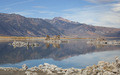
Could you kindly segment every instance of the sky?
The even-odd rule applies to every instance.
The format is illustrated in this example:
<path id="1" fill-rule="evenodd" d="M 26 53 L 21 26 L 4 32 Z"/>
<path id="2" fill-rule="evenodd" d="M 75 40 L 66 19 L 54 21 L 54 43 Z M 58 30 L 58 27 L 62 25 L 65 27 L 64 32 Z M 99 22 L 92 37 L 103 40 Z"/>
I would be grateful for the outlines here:
<path id="1" fill-rule="evenodd" d="M 19 14 L 26 17 L 39 18 L 47 19 L 51 19 L 55 17 L 63 17 L 63 18 L 77 22 L 84 23 L 91 25 L 100 26 L 111 27 L 120 28 L 120 0 L 0 0 L 0 13 L 10 13 L 8 14 L 14 13 Z"/>

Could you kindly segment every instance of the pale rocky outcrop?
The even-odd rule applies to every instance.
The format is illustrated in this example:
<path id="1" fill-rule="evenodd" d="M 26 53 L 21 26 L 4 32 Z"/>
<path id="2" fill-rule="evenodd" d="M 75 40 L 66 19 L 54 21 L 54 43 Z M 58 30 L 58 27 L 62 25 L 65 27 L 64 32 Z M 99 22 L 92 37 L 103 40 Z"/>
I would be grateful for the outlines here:
<path id="1" fill-rule="evenodd" d="M 0 67 L 0 70 L 3 70 L 7 72 L 8 71 L 24 71 L 26 75 L 41 75 L 38 73 L 44 73 L 44 75 L 60 75 L 58 74 L 63 75 L 120 75 L 120 59 L 119 61 L 118 57 L 114 58 L 117 60 L 113 63 L 112 63 L 101 61 L 98 62 L 98 65 L 89 66 L 84 69 L 77 69 L 73 68 L 65 69 L 60 68 L 55 65 L 50 64 L 46 63 L 42 64 L 44 65 L 39 65 L 38 67 L 34 66 L 36 67 L 32 67 L 28 69 L 28 68 L 25 63 L 22 67 L 22 69 L 14 68 L 9 68 L 11 67 L 6 68 Z"/>
<path id="2" fill-rule="evenodd" d="M 26 71 L 25 74 L 28 75 L 38 75 L 38 73 L 36 72 Z"/>
<path id="3" fill-rule="evenodd" d="M 23 64 L 22 67 L 23 70 L 27 70 L 28 68 L 26 64 Z"/>

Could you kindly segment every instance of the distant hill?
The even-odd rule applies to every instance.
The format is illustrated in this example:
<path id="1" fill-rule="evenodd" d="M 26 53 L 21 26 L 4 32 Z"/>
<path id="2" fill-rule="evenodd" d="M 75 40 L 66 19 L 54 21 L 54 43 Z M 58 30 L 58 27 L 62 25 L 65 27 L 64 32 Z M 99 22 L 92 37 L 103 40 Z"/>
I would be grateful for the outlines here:
<path id="1" fill-rule="evenodd" d="M 20 15 L 14 14 L 8 14 L 0 13 L 0 35 L 16 36 L 39 36 L 54 35 L 61 35 L 61 32 L 56 28 L 52 25 L 44 20 L 39 18 L 27 18 Z"/>
<path id="2" fill-rule="evenodd" d="M 56 17 L 51 20 L 47 19 L 45 20 L 50 23 L 54 26 L 57 27 L 61 32 L 62 30 L 64 34 L 68 36 L 79 37 L 98 37 L 102 36 L 107 37 L 120 37 L 120 29 L 118 28 L 103 27 L 98 26 L 94 26 L 81 23 L 70 21 L 61 17 Z"/>
<path id="3" fill-rule="evenodd" d="M 75 22 L 65 19 L 61 17 L 56 17 L 52 19 L 48 19 L 34 18 L 27 18 L 23 16 L 16 14 L 10 14 L 0 13 L 0 36 L 5 36 L 3 35 L 8 36 L 38 36 L 55 35 L 62 35 L 74 37 L 97 37 L 101 36 L 108 37 L 120 37 L 120 29 L 116 28 L 102 27 L 98 26 L 94 26 L 81 23 Z"/>

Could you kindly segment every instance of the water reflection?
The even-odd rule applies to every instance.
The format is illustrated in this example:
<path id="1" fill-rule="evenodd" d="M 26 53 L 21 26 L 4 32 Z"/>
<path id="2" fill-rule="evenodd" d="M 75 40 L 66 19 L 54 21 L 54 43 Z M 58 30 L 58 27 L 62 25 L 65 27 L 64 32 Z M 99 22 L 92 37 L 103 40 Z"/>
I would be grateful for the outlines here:
<path id="1" fill-rule="evenodd" d="M 83 57 L 87 57 L 94 55 L 91 53 L 98 52 L 99 55 L 99 52 L 110 51 L 111 51 L 112 54 L 112 51 L 114 51 L 118 50 L 119 53 L 120 49 L 120 46 L 118 45 L 108 45 L 96 47 L 95 45 L 92 45 L 85 43 L 89 40 L 69 40 L 69 43 L 63 42 L 59 43 L 61 42 L 53 42 L 55 43 L 48 41 L 50 42 L 40 41 L 41 42 L 37 41 L 16 41 L 21 43 L 14 43 L 14 41 L 12 42 L 1 42 L 0 45 L 0 64 L 3 64 L 4 65 L 8 63 L 12 63 L 13 64 L 26 61 L 27 60 L 31 60 L 31 63 L 34 64 L 34 61 L 32 60 L 38 59 L 40 60 L 39 65 L 41 61 L 42 62 L 45 63 L 47 61 L 47 63 L 49 63 L 54 64 L 55 61 L 56 63 L 57 64 L 62 62 L 60 61 L 67 61 L 69 59 L 69 61 L 73 61 L 71 62 L 71 66 L 73 65 L 74 68 L 74 62 L 78 62 L 78 60 L 81 64 L 83 61 L 82 61 L 83 59 L 78 57 L 78 56 L 83 55 L 85 56 Z M 92 58 L 94 59 L 91 58 L 91 63 L 92 65 L 92 61 L 96 59 Z M 69 58 L 73 58 L 71 57 L 77 57 L 73 59 L 71 59 Z M 115 52 L 114 55 L 110 54 L 112 55 L 110 56 L 115 56 Z M 44 58 L 46 61 L 42 61 Z M 49 59 L 52 59 L 52 61 L 49 61 Z M 52 63 L 51 62 L 54 60 L 54 62 Z M 66 63 L 65 63 L 66 65 L 68 64 Z M 103 55 L 104 57 L 104 54 Z"/>
<path id="2" fill-rule="evenodd" d="M 40 46 L 39 43 L 33 43 L 20 41 L 12 41 L 14 42 L 7 44 L 9 45 L 15 47 L 13 48 L 22 47 L 27 47 L 28 50 L 29 48 L 30 47 L 34 48 L 35 47 L 39 47 Z"/>
<path id="3" fill-rule="evenodd" d="M 7 44 L 9 45 L 15 47 L 13 48 L 22 47 L 27 47 L 28 50 L 30 46 L 33 50 L 34 47 L 40 47 L 41 46 L 39 41 L 39 43 L 35 42 L 30 42 L 26 41 L 28 42 L 18 41 L 12 41 L 14 42 Z M 50 41 L 43 40 L 45 41 L 40 41 L 43 42 L 46 46 L 48 49 L 51 43 L 53 47 L 56 48 L 60 48 L 60 44 L 68 43 L 70 41 L 66 40 L 55 40 L 57 41 L 49 40 Z"/>
<path id="4" fill-rule="evenodd" d="M 69 42 L 68 40 L 44 40 L 43 42 L 45 43 L 47 48 L 49 48 L 49 47 L 51 43 L 53 47 L 56 48 L 60 48 L 60 44 L 70 43 Z"/>
<path id="5" fill-rule="evenodd" d="M 87 44 L 97 46 L 95 47 L 100 48 L 106 46 L 110 46 L 111 45 L 112 46 L 117 45 L 115 46 L 120 45 L 120 41 L 118 40 L 106 40 L 101 38 L 97 38 L 97 39 L 92 40 L 94 39 L 92 39 L 88 41 L 87 40 Z"/>
<path id="6" fill-rule="evenodd" d="M 52 44 L 54 48 L 60 48 L 60 44 L 52 43 L 54 44 Z M 47 48 L 51 47 L 50 46 L 50 43 L 45 43 Z"/>

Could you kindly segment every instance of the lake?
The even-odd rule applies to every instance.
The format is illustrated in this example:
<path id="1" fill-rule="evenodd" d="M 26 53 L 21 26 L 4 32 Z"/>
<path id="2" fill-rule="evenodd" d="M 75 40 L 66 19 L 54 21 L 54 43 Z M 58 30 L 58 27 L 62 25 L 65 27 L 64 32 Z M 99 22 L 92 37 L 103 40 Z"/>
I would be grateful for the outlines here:
<path id="1" fill-rule="evenodd" d="M 32 67 L 37 66 L 41 64 L 47 63 L 57 65 L 58 67 L 65 68 L 72 68 L 70 67 L 79 68 L 85 68 L 86 66 L 90 66 L 98 63 L 98 61 L 106 61 L 113 62 L 115 57 L 116 56 L 120 57 L 120 45 L 95 45 L 87 44 L 87 41 L 89 40 L 81 39 L 75 40 L 75 39 L 73 40 L 67 40 L 67 42 L 61 43 L 46 43 L 42 41 L 44 40 L 40 40 L 22 41 L 18 41 L 20 42 L 29 43 L 29 46 L 15 45 L 13 45 L 11 44 L 15 41 L 1 41 L 0 44 L 0 67 L 14 67 L 21 68 L 22 65 L 25 64 L 29 67 Z"/>

